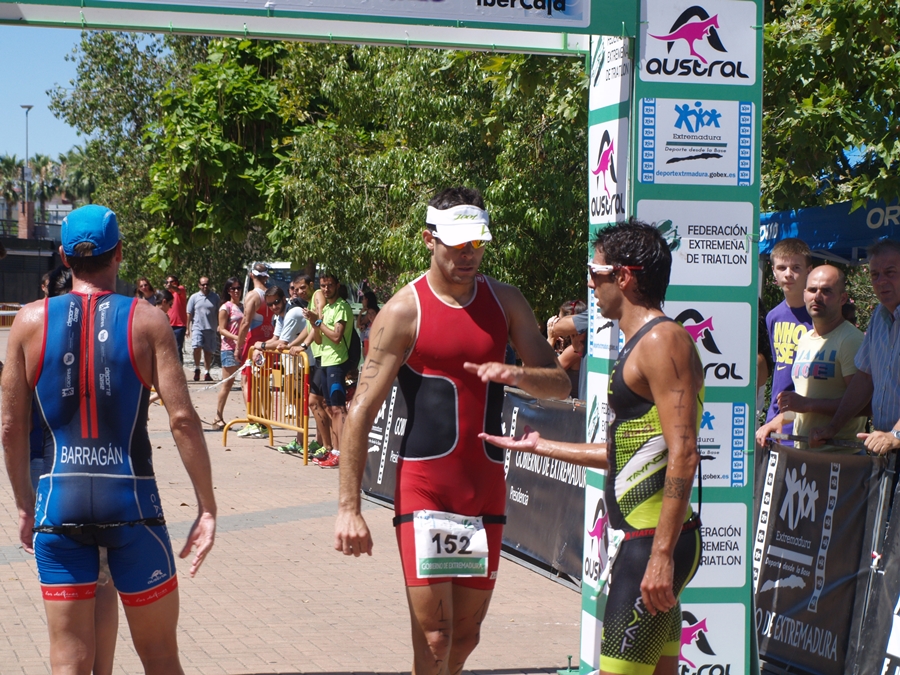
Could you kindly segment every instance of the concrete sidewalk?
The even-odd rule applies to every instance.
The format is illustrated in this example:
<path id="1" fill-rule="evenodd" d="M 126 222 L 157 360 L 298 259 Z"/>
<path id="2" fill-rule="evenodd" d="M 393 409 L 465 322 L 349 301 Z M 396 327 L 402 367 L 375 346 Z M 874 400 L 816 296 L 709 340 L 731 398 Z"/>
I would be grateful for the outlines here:
<path id="1" fill-rule="evenodd" d="M 195 580 L 187 577 L 188 562 L 179 560 L 180 617 L 179 641 L 184 669 L 187 674 L 267 675 L 277 673 L 408 673 L 412 655 L 403 582 L 389 509 L 367 503 L 365 515 L 375 542 L 374 556 L 359 559 L 340 556 L 332 547 L 339 471 L 303 465 L 301 458 L 280 454 L 261 439 L 244 440 L 230 432 L 227 447 L 222 446 L 220 432 L 207 432 L 219 510 L 217 543 Z M 578 664 L 580 595 L 507 560 L 502 560 L 497 587 L 478 647 L 467 663 L 467 670 L 481 674 L 549 673 L 566 666 L 567 654 Z M 0 675 L 50 673 L 47 631 L 34 560 L 18 546 L 16 511 L 5 469 L 0 469 L 0 652 Z M 166 410 L 154 404 L 149 425 L 159 488 L 176 554 L 182 546 L 196 511 L 196 500 L 168 429 Z M 121 612 L 115 673 L 138 673 L 142 670 Z M 216 390 L 191 381 L 192 397 L 202 419 L 208 423 L 213 419 Z M 239 417 L 243 410 L 239 392 L 232 391 L 225 417 Z M 276 446 L 290 441 L 290 433 L 276 431 Z M 0 330 L 0 353 L 5 355 L 8 330 Z"/>

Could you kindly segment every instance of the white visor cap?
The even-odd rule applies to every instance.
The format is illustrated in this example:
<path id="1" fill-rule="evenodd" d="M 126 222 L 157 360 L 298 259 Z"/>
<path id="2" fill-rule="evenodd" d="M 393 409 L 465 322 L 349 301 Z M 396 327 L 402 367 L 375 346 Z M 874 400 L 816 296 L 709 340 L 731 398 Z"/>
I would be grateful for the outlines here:
<path id="1" fill-rule="evenodd" d="M 448 246 L 457 246 L 474 240 L 491 241 L 492 236 L 489 230 L 489 216 L 487 212 L 475 206 L 469 205 L 461 205 L 442 210 L 429 206 L 426 215 L 426 223 L 435 227 L 434 235 Z"/>

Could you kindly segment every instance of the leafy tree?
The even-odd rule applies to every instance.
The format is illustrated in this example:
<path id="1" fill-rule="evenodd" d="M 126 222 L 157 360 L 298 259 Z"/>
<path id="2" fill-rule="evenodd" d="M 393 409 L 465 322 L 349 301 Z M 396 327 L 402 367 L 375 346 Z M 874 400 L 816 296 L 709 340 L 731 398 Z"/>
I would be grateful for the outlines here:
<path id="1" fill-rule="evenodd" d="M 0 194 L 3 198 L 5 203 L 5 218 L 7 222 L 12 221 L 12 210 L 14 205 L 18 203 L 19 199 L 19 188 L 21 180 L 21 171 L 24 163 L 14 155 L 2 155 L 0 158 Z"/>
<path id="2" fill-rule="evenodd" d="M 864 0 L 771 0 L 765 28 L 765 76 L 762 148 L 762 203 L 765 211 L 821 205 L 851 200 L 859 207 L 869 199 L 894 199 L 900 192 L 900 51 L 900 14 L 894 4 Z"/>
<path id="3" fill-rule="evenodd" d="M 28 161 L 33 173 L 30 198 L 39 203 L 39 212 L 40 222 L 46 222 L 46 204 L 60 192 L 62 182 L 61 177 L 61 168 L 49 155 L 36 154 Z"/>
<path id="4" fill-rule="evenodd" d="M 143 202 L 144 211 L 163 220 L 149 232 L 150 253 L 163 269 L 184 265 L 193 249 L 217 250 L 216 263 L 235 270 L 249 258 L 261 257 L 270 251 L 262 218 L 266 205 L 263 195 L 266 182 L 278 160 L 273 147 L 284 132 L 278 111 L 279 93 L 276 81 L 284 48 L 283 43 L 228 40 L 217 40 L 209 43 L 207 62 L 195 65 L 191 78 L 181 86 L 170 86 L 160 91 L 155 99 L 161 110 L 160 121 L 149 130 L 147 150 L 156 158 L 150 171 L 151 191 Z"/>
<path id="5" fill-rule="evenodd" d="M 482 189 L 492 214 L 492 231 L 495 237 L 483 263 L 484 272 L 520 286 L 541 313 L 553 311 L 561 301 L 585 294 L 580 269 L 584 255 L 586 124 L 586 81 L 580 60 L 361 47 L 291 45 L 283 69 L 282 115 L 297 125 L 268 189 L 273 243 L 296 261 L 317 260 L 351 278 L 368 278 L 372 285 L 390 287 L 414 277 L 429 265 L 420 234 L 424 224 L 425 205 L 438 188 L 461 184 Z"/>
<path id="6" fill-rule="evenodd" d="M 118 215 L 126 242 L 122 275 L 126 278 L 140 275 L 159 276 L 161 271 L 148 259 L 146 236 L 151 227 L 159 223 L 160 219 L 144 212 L 140 206 L 141 200 L 150 192 L 149 167 L 153 158 L 147 153 L 144 137 L 150 124 L 159 118 L 160 111 L 154 95 L 170 82 L 178 83 L 189 75 L 191 66 L 204 55 L 206 38 L 104 32 L 83 32 L 80 43 L 67 58 L 76 62 L 76 78 L 66 87 L 59 86 L 49 92 L 53 113 L 91 139 L 85 145 L 79 164 L 82 183 L 93 186 L 92 199 L 113 209 Z"/>
<path id="7" fill-rule="evenodd" d="M 61 194 L 76 207 L 79 202 L 92 203 L 92 198 L 96 188 L 94 181 L 89 172 L 89 168 L 85 150 L 80 145 L 76 145 L 67 153 L 62 153 L 59 158 L 62 172 Z"/>

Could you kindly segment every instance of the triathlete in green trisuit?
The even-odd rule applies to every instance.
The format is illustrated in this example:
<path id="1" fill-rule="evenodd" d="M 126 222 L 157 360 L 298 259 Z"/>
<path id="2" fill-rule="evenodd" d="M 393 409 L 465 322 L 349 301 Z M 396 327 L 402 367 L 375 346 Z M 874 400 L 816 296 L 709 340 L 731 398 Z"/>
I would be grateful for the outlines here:
<path id="1" fill-rule="evenodd" d="M 518 439 L 494 436 L 482 437 L 499 446 L 608 470 L 605 496 L 611 527 L 626 533 L 612 568 L 603 625 L 600 674 L 676 675 L 681 631 L 680 593 L 697 570 L 700 552 L 699 520 L 690 507 L 689 498 L 699 459 L 696 442 L 702 408 L 703 382 L 702 366 L 691 336 L 678 324 L 666 318 L 661 309 L 671 270 L 671 252 L 656 228 L 632 220 L 603 230 L 595 241 L 589 282 L 604 318 L 618 319 L 626 341 L 610 377 L 609 403 L 616 416 L 608 431 L 609 444 L 578 444 L 548 441 L 529 429 Z"/>

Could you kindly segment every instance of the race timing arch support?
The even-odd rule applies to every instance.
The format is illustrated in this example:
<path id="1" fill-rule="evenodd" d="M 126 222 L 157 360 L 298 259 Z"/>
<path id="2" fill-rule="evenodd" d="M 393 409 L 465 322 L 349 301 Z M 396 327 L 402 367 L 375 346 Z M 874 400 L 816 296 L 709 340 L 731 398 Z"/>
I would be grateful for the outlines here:
<path id="1" fill-rule="evenodd" d="M 630 216 L 655 224 L 664 233 L 674 256 L 672 274 L 664 311 L 683 324 L 695 340 L 704 368 L 706 396 L 698 440 L 701 455 L 703 546 L 700 569 L 682 596 L 682 637 L 678 675 L 719 675 L 758 672 L 751 594 L 753 515 L 753 441 L 755 428 L 759 194 L 762 79 L 762 4 L 756 0 L 641 0 L 636 37 L 592 37 L 589 77 L 589 169 L 590 233 Z M 580 672 L 597 670 L 606 587 L 607 539 L 601 526 L 607 514 L 603 501 L 604 473 L 588 469 L 585 502 Z M 587 441 L 605 441 L 609 416 L 606 399 L 610 368 L 623 342 L 615 321 L 606 320 L 590 302 Z M 697 482 L 691 500 L 698 509 L 700 496 Z"/>
<path id="2" fill-rule="evenodd" d="M 665 311 L 685 325 L 696 341 L 704 365 L 706 397 L 699 439 L 703 485 L 703 558 L 699 572 L 684 594 L 680 675 L 749 675 L 756 667 L 751 599 L 751 536 L 756 362 L 755 357 L 758 211 L 762 82 L 762 0 L 0 0 L 0 24 L 214 35 L 239 37 L 570 55 L 586 59 L 590 78 L 588 148 L 589 234 L 633 214 L 663 229 L 673 251 L 674 265 Z M 602 473 L 589 470 L 586 491 L 580 673 L 597 670 L 607 564 Z M 606 396 L 608 375 L 621 343 L 617 324 L 590 310 L 587 440 L 604 440 L 609 418 Z"/>

